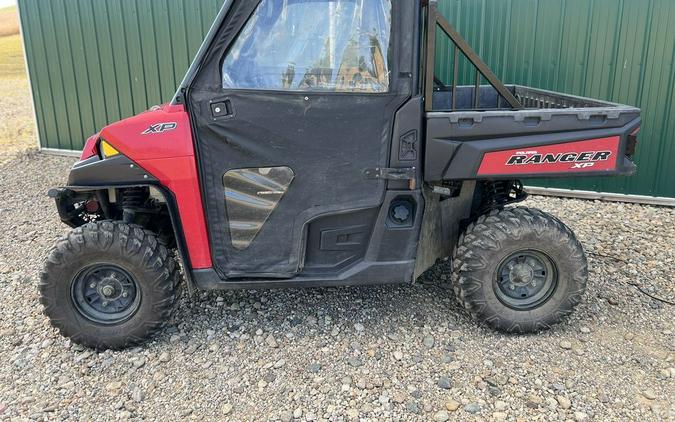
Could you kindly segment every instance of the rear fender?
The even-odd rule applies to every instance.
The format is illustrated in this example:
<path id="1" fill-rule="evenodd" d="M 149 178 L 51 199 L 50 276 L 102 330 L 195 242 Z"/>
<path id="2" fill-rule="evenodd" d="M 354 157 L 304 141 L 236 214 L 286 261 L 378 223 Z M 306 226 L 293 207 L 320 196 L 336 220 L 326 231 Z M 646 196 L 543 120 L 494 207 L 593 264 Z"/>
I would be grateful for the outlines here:
<path id="1" fill-rule="evenodd" d="M 543 177 L 567 177 L 633 175 L 637 168 L 630 158 L 630 137 L 640 126 L 641 120 L 637 118 L 620 127 L 558 132 L 506 135 L 494 134 L 485 139 L 480 136 L 480 123 L 465 129 L 453 129 L 454 137 L 444 125 L 449 124 L 441 119 L 431 119 L 429 122 L 427 146 L 427 161 L 425 171 L 425 182 L 436 182 L 454 180 L 507 180 Z M 447 133 L 451 138 L 434 137 L 434 134 Z"/>

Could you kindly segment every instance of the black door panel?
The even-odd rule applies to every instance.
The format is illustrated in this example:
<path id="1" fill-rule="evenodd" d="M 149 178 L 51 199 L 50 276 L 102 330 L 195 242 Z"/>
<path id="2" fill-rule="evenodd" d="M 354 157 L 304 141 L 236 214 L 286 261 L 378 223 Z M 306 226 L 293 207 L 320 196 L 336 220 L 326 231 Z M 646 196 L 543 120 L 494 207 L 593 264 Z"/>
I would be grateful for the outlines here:
<path id="1" fill-rule="evenodd" d="M 236 85 L 236 81 L 259 81 L 263 88 L 269 81 L 269 73 L 235 72 L 223 83 L 223 65 L 232 70 L 232 63 L 255 63 L 253 52 L 268 51 L 235 44 L 239 34 L 251 34 L 245 28 L 257 5 L 267 4 L 265 19 L 277 19 L 276 8 L 282 5 L 309 5 L 315 13 L 320 2 L 265 3 L 239 0 L 233 4 L 190 87 L 187 96 L 193 125 L 214 264 L 222 278 L 291 278 L 300 272 L 306 259 L 313 266 L 340 268 L 363 255 L 376 221 L 373 216 L 382 206 L 387 186 L 384 180 L 366 177 L 366 170 L 389 167 L 394 115 L 410 96 L 413 83 L 413 57 L 411 27 L 403 32 L 399 27 L 403 22 L 410 27 L 416 24 L 409 3 L 392 1 L 390 49 L 371 43 L 381 31 L 373 33 L 365 48 L 348 51 L 372 56 L 373 60 L 340 67 L 337 81 L 307 65 L 289 66 L 287 77 L 309 68 L 313 76 L 288 84 L 289 91 L 222 88 Z M 335 222 L 336 245 L 354 252 L 331 251 L 329 233 L 322 241 L 308 242 L 310 225 L 316 221 Z M 285 169 L 286 177 L 275 181 L 279 188 L 260 187 L 250 179 L 270 169 Z M 367 18 L 367 30 L 354 32 L 362 38 L 373 30 L 373 9 Z M 351 214 L 349 223 L 330 217 Z M 238 59 L 226 61 L 231 48 Z M 297 40 L 278 31 L 281 40 Z M 307 40 L 311 46 L 333 45 Z M 313 244 L 320 245 L 319 251 L 306 251 Z M 342 2 L 349 9 L 358 3 Z M 316 22 L 306 30 L 316 31 Z M 372 9 L 375 2 L 362 3 Z M 316 69 L 325 69 L 324 64 L 317 64 Z M 241 204 L 248 201 L 249 210 Z M 243 193 L 245 197 L 231 199 Z M 353 92 L 327 92 L 349 90 Z"/>
<path id="2" fill-rule="evenodd" d="M 255 276 L 292 276 L 299 271 L 303 238 L 302 234 L 305 224 L 320 215 L 354 209 L 378 207 L 382 202 L 385 186 L 383 181 L 364 177 L 367 168 L 386 167 L 390 148 L 392 116 L 400 100 L 394 95 L 374 95 L 328 94 L 320 95 L 283 93 L 231 92 L 229 98 L 237 112 L 229 119 L 212 119 L 210 113 L 211 93 L 193 93 L 195 98 L 203 94 L 200 105 L 208 111 L 195 119 L 201 134 L 199 146 L 210 233 L 215 260 L 220 270 L 231 277 Z M 256 168 L 286 167 L 294 173 L 294 179 L 251 243 L 244 249 L 237 246 L 237 239 L 233 242 L 225 203 L 226 189 L 222 179 L 229 170 Z"/>

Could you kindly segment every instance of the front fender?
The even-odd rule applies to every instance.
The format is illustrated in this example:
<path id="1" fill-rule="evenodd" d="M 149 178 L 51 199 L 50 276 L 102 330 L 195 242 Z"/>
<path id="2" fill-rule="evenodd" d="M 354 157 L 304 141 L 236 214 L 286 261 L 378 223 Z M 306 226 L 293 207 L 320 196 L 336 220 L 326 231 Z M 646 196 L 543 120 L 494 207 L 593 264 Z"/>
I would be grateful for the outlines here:
<path id="1" fill-rule="evenodd" d="M 106 159 L 102 159 L 97 156 L 93 156 L 74 165 L 70 171 L 68 183 L 69 186 L 110 186 L 144 184 L 159 184 L 159 182 L 155 177 L 125 156 L 121 155 Z"/>

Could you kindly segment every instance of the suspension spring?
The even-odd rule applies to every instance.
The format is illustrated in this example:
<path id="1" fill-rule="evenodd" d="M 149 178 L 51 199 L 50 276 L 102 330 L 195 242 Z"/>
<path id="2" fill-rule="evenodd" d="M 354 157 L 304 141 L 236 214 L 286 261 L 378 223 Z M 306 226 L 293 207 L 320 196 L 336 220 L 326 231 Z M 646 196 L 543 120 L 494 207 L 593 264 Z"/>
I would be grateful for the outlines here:
<path id="1" fill-rule="evenodd" d="M 130 188 L 123 191 L 122 196 L 123 219 L 126 224 L 132 224 L 134 221 L 137 209 L 143 207 L 149 196 L 149 191 L 145 188 Z"/>

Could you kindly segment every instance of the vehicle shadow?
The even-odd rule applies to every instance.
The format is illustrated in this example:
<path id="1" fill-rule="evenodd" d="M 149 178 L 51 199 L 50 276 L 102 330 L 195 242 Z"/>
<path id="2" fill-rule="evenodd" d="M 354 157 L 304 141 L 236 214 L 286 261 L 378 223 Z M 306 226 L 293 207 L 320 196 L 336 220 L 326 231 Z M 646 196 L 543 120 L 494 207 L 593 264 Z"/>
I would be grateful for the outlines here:
<path id="1" fill-rule="evenodd" d="M 354 331 L 357 324 L 370 333 L 376 335 L 390 335 L 404 329 L 443 326 L 451 329 L 458 326 L 477 325 L 456 300 L 448 282 L 439 278 L 441 269 L 440 264 L 414 284 L 343 287 L 335 288 L 331 287 L 300 289 L 254 290 L 201 292 L 183 297 L 171 324 L 155 339 L 160 342 L 167 342 L 177 335 L 184 341 L 205 336 L 220 336 L 225 335 L 236 338 L 243 335 L 252 336 L 259 330 L 263 330 L 265 335 L 291 333 L 295 337 L 322 337 L 337 330 L 341 332 Z"/>

